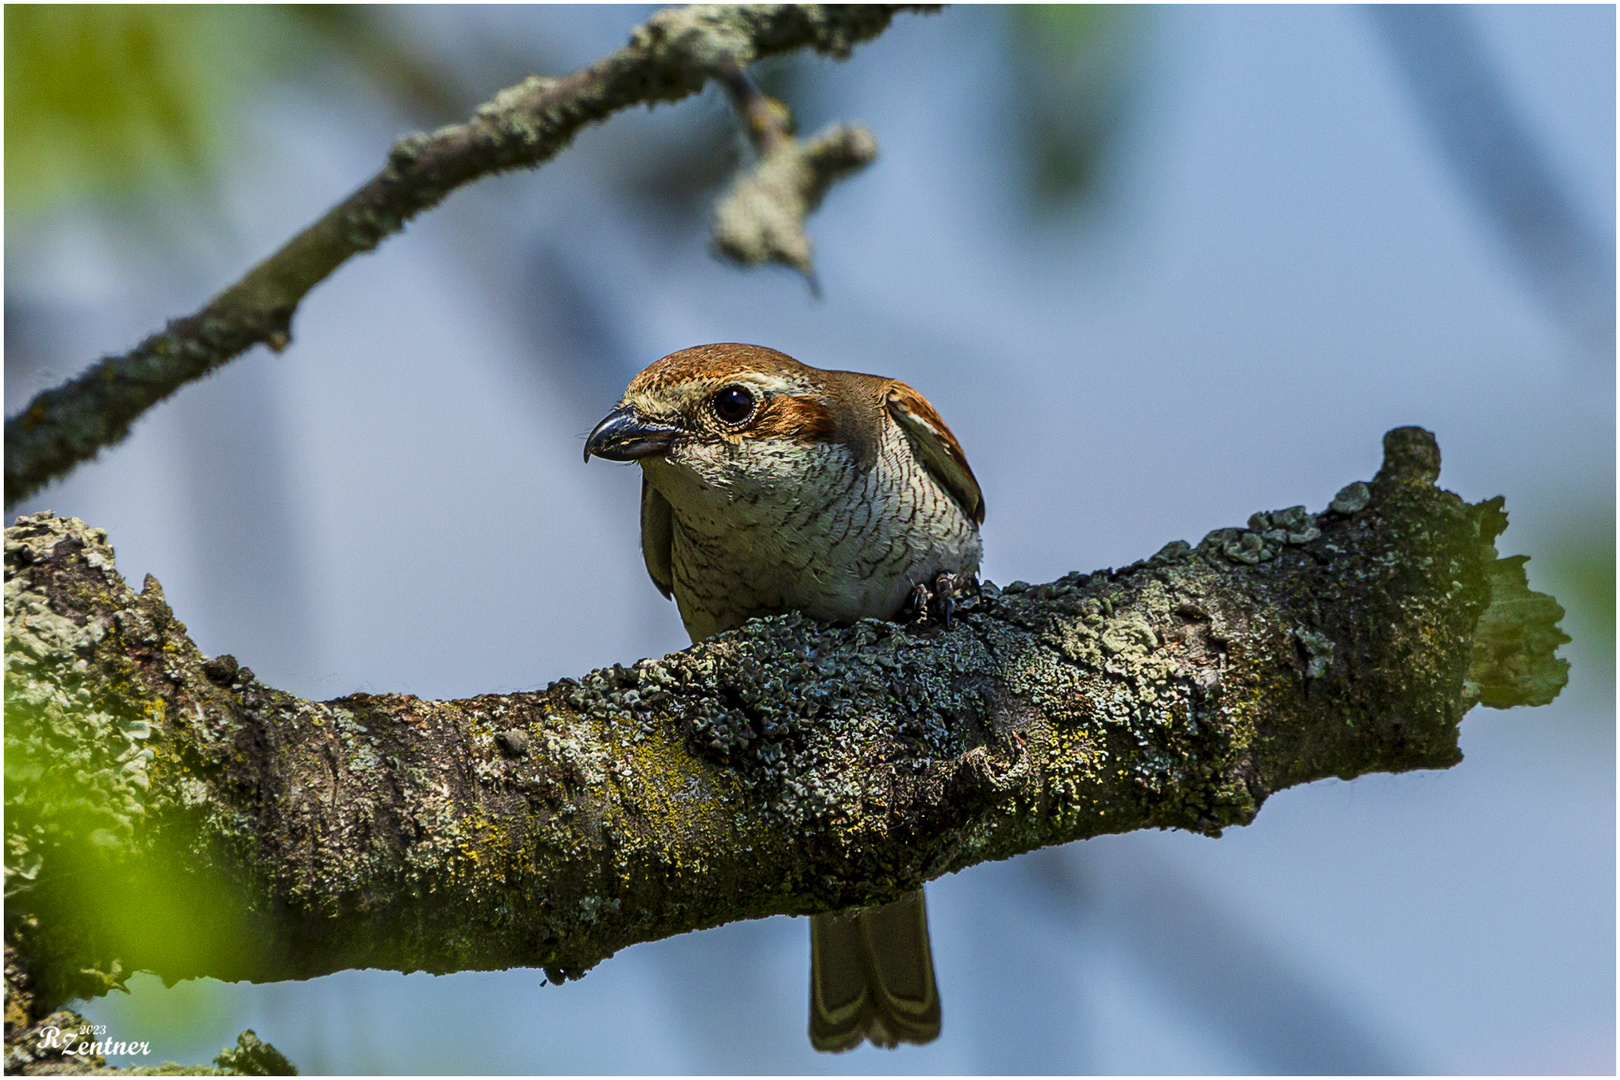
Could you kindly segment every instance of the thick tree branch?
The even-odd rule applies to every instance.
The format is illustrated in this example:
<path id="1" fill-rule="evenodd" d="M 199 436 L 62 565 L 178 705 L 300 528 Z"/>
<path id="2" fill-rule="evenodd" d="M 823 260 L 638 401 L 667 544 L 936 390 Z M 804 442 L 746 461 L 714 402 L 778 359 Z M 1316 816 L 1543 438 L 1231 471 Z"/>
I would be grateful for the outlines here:
<path id="1" fill-rule="evenodd" d="M 1323 514 L 1278 510 L 1119 570 L 984 591 L 965 601 L 956 626 L 822 625 L 793 614 L 759 621 L 684 651 L 525 693 L 436 702 L 390 693 L 310 703 L 264 685 L 229 657 L 202 657 L 150 576 L 138 596 L 117 575 L 104 532 L 44 514 L 21 518 L 6 535 L 6 933 L 42 1009 L 105 991 L 131 972 L 259 980 L 309 977 L 353 966 L 442 972 L 538 965 L 554 980 L 575 977 L 623 946 L 734 920 L 886 900 L 949 871 L 1072 839 L 1157 826 L 1213 833 L 1250 821 L 1271 792 L 1316 779 L 1455 765 L 1459 719 L 1473 705 L 1545 704 L 1564 684 L 1558 604 L 1525 588 L 1521 559 L 1498 559 L 1492 542 L 1506 524 L 1499 499 L 1473 506 L 1436 487 L 1439 454 L 1427 431 L 1391 431 L 1378 478 L 1348 486 Z"/>
<path id="2" fill-rule="evenodd" d="M 458 187 L 488 175 L 544 163 L 565 147 L 579 130 L 627 107 L 677 101 L 702 89 L 715 72 L 807 47 L 843 59 L 858 44 L 882 33 L 898 10 L 925 10 L 938 5 L 699 5 L 662 10 L 633 32 L 628 46 L 563 78 L 532 77 L 500 93 L 468 121 L 396 141 L 385 169 L 193 315 L 174 320 L 127 354 L 102 359 L 74 379 L 39 395 L 5 426 L 5 504 L 9 507 L 125 436 L 132 422 L 150 406 L 259 343 L 280 351 L 290 342 L 292 316 L 305 295 L 352 256 L 368 251 Z"/>

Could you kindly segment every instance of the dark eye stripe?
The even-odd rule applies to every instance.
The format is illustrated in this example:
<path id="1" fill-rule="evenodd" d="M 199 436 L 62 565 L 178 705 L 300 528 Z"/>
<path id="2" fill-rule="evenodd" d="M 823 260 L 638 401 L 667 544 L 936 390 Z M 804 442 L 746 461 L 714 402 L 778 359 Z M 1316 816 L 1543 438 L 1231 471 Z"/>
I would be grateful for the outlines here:
<path id="1" fill-rule="evenodd" d="M 784 438 L 807 444 L 829 441 L 839 437 L 840 428 L 835 416 L 823 402 L 811 396 L 775 395 L 761 402 L 749 424 L 749 434 L 764 438 Z"/>

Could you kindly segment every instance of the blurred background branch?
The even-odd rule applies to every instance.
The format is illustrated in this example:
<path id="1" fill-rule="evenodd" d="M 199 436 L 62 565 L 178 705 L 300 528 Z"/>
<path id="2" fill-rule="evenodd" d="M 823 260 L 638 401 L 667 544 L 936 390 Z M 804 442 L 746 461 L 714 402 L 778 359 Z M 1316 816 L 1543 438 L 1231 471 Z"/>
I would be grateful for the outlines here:
<path id="1" fill-rule="evenodd" d="M 5 426 L 5 499 L 8 507 L 103 448 L 121 440 L 142 411 L 260 342 L 279 352 L 290 342 L 292 316 L 307 292 L 352 256 L 369 250 L 457 187 L 493 173 L 541 164 L 566 146 L 580 128 L 633 105 L 675 101 L 702 89 L 714 71 L 805 47 L 839 57 L 885 29 L 899 6 L 829 7 L 780 5 L 667 8 L 633 32 L 630 46 L 561 80 L 533 77 L 502 92 L 467 122 L 397 141 L 384 170 L 192 316 L 177 319 L 124 356 L 105 358 L 67 384 L 39 395 Z M 156 74 L 163 69 L 150 23 L 139 17 L 105 27 L 93 22 L 66 27 L 75 49 L 60 50 L 48 37 L 62 28 L 50 19 L 17 22 L 46 87 L 68 83 L 84 63 L 117 62 L 149 91 L 133 104 L 96 108 L 97 97 L 64 93 L 65 113 L 94 132 L 146 132 L 114 146 L 117 173 L 137 173 L 163 157 L 149 143 L 169 149 L 190 174 L 199 170 L 201 118 L 179 106 L 188 97 Z M 833 181 L 873 156 L 871 137 L 847 132 L 814 141 L 801 153 L 789 144 L 762 158 L 748 197 L 730 202 L 747 206 L 743 230 L 753 229 L 773 250 L 809 274 L 809 243 L 793 232 Z M 397 51 L 375 46 L 360 53 L 370 67 L 391 72 L 413 99 L 445 100 L 418 64 L 398 61 Z M 722 208 L 719 221 L 735 223 L 740 215 Z M 46 142 L 48 123 L 29 135 Z M 721 232 L 722 249 L 737 232 L 730 228 Z M 335 20 L 316 18 L 315 25 L 330 30 Z"/>
<path id="2" fill-rule="evenodd" d="M 1606 235 L 1575 205 L 1504 89 L 1464 8 L 1428 4 L 1378 4 L 1364 9 L 1383 35 L 1412 95 L 1417 111 L 1469 195 L 1492 224 L 1530 286 L 1561 321 L 1585 353 L 1612 368 L 1616 341 L 1616 249 L 1612 232 Z"/>

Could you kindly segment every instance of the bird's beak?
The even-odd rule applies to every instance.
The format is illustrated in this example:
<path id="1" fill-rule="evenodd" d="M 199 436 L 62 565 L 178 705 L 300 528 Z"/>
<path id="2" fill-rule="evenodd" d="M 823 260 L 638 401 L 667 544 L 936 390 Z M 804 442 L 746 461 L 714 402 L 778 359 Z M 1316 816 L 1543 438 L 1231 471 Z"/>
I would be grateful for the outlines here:
<path id="1" fill-rule="evenodd" d="M 678 437 L 685 432 L 680 428 L 663 422 L 643 419 L 631 405 L 621 405 L 606 416 L 589 435 L 584 447 L 584 458 L 587 462 L 592 455 L 608 460 L 629 461 L 666 453 Z"/>

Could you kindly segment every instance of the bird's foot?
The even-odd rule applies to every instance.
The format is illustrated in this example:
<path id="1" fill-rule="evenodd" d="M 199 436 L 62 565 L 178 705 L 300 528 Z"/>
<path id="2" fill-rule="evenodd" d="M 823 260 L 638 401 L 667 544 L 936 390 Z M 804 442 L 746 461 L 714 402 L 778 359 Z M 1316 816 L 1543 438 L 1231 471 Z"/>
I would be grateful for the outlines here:
<path id="1" fill-rule="evenodd" d="M 927 585 L 919 582 L 911 589 L 896 616 L 896 621 L 903 623 L 910 623 L 924 621 L 927 615 L 927 606 L 931 595 Z"/>
<path id="2" fill-rule="evenodd" d="M 931 618 L 939 622 L 948 630 L 952 627 L 955 607 L 954 594 L 970 585 L 977 587 L 977 578 L 972 575 L 962 576 L 943 571 L 934 577 L 931 583 L 919 583 L 913 587 L 901 609 L 898 617 L 901 622 L 927 623 Z"/>

